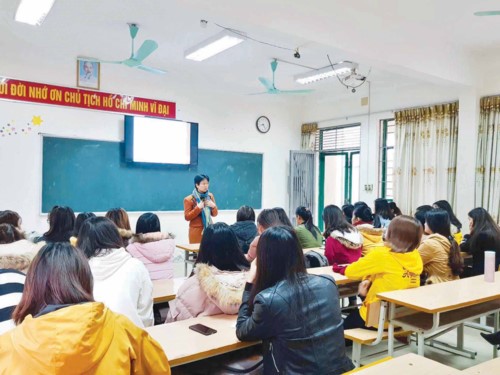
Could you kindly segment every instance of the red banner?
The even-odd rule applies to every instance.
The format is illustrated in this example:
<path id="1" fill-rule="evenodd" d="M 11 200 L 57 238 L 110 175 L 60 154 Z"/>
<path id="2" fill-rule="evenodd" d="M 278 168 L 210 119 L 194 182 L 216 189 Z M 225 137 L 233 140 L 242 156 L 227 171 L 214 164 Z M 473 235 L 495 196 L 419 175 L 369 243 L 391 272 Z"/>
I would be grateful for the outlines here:
<path id="1" fill-rule="evenodd" d="M 89 90 L 50 85 L 18 80 L 4 79 L 4 81 L 0 80 L 0 99 L 4 99 L 64 106 L 129 114 L 158 117 L 167 118 L 176 118 L 176 103 L 130 96 L 106 93 Z"/>

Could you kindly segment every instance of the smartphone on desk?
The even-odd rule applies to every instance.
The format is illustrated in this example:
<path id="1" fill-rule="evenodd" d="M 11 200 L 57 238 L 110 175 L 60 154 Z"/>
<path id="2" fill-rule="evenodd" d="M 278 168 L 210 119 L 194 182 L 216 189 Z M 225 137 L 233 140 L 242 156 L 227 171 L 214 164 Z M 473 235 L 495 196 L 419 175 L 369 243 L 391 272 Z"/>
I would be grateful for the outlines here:
<path id="1" fill-rule="evenodd" d="M 201 324 L 194 324 L 196 325 L 189 326 L 189 329 L 202 334 L 206 336 L 214 334 L 217 332 L 216 330 Z"/>

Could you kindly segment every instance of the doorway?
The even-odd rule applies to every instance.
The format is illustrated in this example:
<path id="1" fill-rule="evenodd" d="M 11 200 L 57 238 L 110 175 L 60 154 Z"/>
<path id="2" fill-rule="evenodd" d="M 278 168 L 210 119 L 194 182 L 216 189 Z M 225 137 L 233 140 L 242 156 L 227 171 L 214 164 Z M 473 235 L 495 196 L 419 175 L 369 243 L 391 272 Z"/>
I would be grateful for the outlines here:
<path id="1" fill-rule="evenodd" d="M 359 201 L 360 153 L 359 149 L 354 151 L 334 152 L 322 152 L 319 156 L 319 197 L 318 202 L 319 210 L 318 224 L 320 228 L 323 228 L 322 212 L 324 207 L 331 204 L 336 205 L 340 208 L 345 204 Z"/>

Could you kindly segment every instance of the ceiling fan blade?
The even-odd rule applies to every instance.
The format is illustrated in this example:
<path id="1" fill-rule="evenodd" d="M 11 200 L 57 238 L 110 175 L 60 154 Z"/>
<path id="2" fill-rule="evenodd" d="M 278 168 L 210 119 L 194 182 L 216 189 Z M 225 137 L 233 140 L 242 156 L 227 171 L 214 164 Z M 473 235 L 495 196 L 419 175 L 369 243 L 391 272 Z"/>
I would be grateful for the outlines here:
<path id="1" fill-rule="evenodd" d="M 249 95 L 260 95 L 269 94 L 269 91 L 265 91 L 267 92 L 252 93 L 248 94 Z"/>
<path id="2" fill-rule="evenodd" d="M 138 65 L 137 68 L 145 71 L 157 74 L 163 74 L 167 73 L 166 71 L 159 69 L 146 66 L 142 65 Z"/>
<path id="3" fill-rule="evenodd" d="M 158 48 L 158 43 L 152 40 L 145 40 L 141 46 L 138 50 L 134 57 L 134 59 L 141 62 L 145 59 L 153 52 Z"/>
<path id="4" fill-rule="evenodd" d="M 474 13 L 475 16 L 495 16 L 500 15 L 500 11 L 496 10 L 497 11 L 479 11 Z"/>
<path id="5" fill-rule="evenodd" d="M 275 89 L 273 84 L 272 83 L 269 79 L 263 77 L 259 77 L 258 79 L 262 84 L 268 91 L 271 91 Z"/>

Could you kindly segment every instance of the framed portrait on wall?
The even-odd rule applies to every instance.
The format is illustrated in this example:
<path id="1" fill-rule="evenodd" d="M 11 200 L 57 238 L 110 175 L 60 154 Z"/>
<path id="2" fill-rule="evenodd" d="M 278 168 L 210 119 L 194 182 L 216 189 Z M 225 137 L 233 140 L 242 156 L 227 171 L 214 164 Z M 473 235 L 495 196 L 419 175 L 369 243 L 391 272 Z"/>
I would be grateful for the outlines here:
<path id="1" fill-rule="evenodd" d="M 99 62 L 84 60 L 86 59 L 77 59 L 77 87 L 88 88 L 98 90 L 100 89 L 100 64 Z"/>

